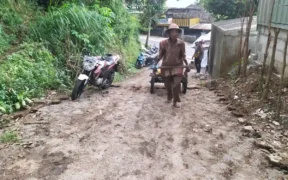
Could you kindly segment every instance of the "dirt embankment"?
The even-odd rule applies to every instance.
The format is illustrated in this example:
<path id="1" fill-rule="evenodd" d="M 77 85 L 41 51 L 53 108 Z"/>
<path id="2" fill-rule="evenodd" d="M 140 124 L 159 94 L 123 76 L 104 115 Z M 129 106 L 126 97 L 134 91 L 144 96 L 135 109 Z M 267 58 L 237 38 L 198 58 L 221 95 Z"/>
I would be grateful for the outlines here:
<path id="1" fill-rule="evenodd" d="M 255 147 L 253 138 L 243 136 L 242 125 L 239 126 L 238 119 L 231 115 L 227 108 L 212 91 L 198 85 L 198 80 L 189 79 L 189 86 L 198 88 L 190 88 L 186 95 L 182 95 L 182 109 L 175 109 L 164 103 L 167 94 L 163 88 L 158 88 L 153 96 L 149 92 L 149 72 L 145 71 L 121 84 L 119 88 L 111 88 L 108 94 L 103 95 L 93 88 L 87 90 L 78 102 L 65 101 L 57 105 L 46 106 L 33 113 L 31 113 L 15 122 L 13 127 L 22 137 L 21 143 L 8 146 L 0 145 L 0 180 L 16 179 L 87 180 L 139 180 L 176 180 L 199 179 L 237 179 L 241 180 L 246 179 L 260 180 L 265 179 L 280 179 L 284 176 L 283 172 L 271 168 L 265 157 L 265 153 Z M 22 124 L 29 121 L 48 122 L 36 124 Z"/>
<path id="2" fill-rule="evenodd" d="M 247 78 L 244 81 L 240 79 L 232 79 L 228 78 L 214 81 L 214 86 L 209 88 L 218 96 L 222 103 L 227 104 L 227 108 L 234 116 L 238 117 L 238 122 L 244 126 L 242 127 L 251 132 L 245 135 L 256 138 L 255 145 L 263 150 L 267 158 L 271 165 L 283 171 L 288 172 L 288 133 L 287 129 L 288 125 L 288 110 L 287 106 L 288 94 L 288 82 L 284 81 L 283 89 L 281 93 L 282 99 L 281 105 L 282 107 L 280 119 L 276 119 L 275 114 L 277 106 L 277 102 L 280 78 L 274 74 L 272 77 L 268 99 L 264 101 L 261 100 L 262 91 L 259 84 L 261 68 L 256 66 L 250 68 Z"/>

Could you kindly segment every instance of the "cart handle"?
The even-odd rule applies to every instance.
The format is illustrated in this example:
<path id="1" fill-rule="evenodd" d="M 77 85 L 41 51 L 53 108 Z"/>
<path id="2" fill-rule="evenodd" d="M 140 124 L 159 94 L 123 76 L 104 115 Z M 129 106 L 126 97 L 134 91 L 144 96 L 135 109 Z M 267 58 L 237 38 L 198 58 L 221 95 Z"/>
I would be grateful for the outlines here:
<path id="1" fill-rule="evenodd" d="M 192 66 L 190 65 L 184 65 L 186 66 L 183 65 L 181 66 L 161 66 L 157 68 L 163 69 L 167 69 L 180 68 L 192 68 Z"/>

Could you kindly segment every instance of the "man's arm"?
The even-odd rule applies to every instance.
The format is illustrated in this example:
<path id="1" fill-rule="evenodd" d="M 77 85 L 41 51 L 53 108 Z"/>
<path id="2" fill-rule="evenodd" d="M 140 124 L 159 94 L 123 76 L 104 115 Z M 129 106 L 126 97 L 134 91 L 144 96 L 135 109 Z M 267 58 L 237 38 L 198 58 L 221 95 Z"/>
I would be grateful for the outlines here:
<path id="1" fill-rule="evenodd" d="M 160 42 L 159 45 L 159 53 L 158 57 L 155 62 L 155 64 L 158 64 L 161 59 L 162 59 L 164 54 L 162 44 L 162 42 Z"/>
<path id="2" fill-rule="evenodd" d="M 182 61 L 186 64 L 184 65 L 188 65 L 188 62 L 186 58 L 186 50 L 184 42 L 181 46 L 181 57 Z"/>

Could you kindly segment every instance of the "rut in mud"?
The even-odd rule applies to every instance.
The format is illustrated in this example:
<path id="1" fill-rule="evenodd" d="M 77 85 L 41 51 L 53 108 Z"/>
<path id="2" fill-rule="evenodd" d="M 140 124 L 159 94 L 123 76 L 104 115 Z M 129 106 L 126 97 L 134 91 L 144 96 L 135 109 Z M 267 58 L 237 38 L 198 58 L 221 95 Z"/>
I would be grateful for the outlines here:
<path id="1" fill-rule="evenodd" d="M 39 110 L 36 115 L 30 114 L 22 120 L 36 119 L 49 122 L 49 124 L 27 125 L 18 125 L 24 141 L 31 142 L 29 147 L 23 149 L 17 146 L 2 149 L 0 155 L 1 160 L 0 167 L 0 180 L 16 179 L 83 180 L 153 180 L 226 179 L 240 180 L 249 179 L 276 179 L 282 175 L 279 171 L 270 169 L 262 153 L 253 147 L 253 139 L 245 138 L 241 135 L 241 128 L 238 128 L 237 120 L 226 110 L 226 106 L 219 103 L 217 97 L 211 92 L 204 88 L 189 90 L 186 95 L 182 95 L 182 109 L 175 109 L 164 103 L 167 94 L 163 88 L 158 88 L 153 96 L 149 92 L 149 71 L 145 71 L 121 84 L 119 88 L 111 88 L 108 94 L 102 95 L 93 88 L 87 90 L 79 101 L 75 102 L 67 101 L 58 105 L 48 106 Z M 188 86 L 197 86 L 198 80 L 190 78 Z"/>

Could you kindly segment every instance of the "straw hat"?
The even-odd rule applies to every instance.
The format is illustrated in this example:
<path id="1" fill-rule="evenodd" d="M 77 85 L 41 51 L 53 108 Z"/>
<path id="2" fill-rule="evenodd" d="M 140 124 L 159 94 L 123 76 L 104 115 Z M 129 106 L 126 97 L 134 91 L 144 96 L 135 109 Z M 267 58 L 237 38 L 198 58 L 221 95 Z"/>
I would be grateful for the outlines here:
<path id="1" fill-rule="evenodd" d="M 166 31 L 166 33 L 169 33 L 170 30 L 177 30 L 180 34 L 182 31 L 177 24 L 173 23 L 172 24 L 171 23 Z"/>

